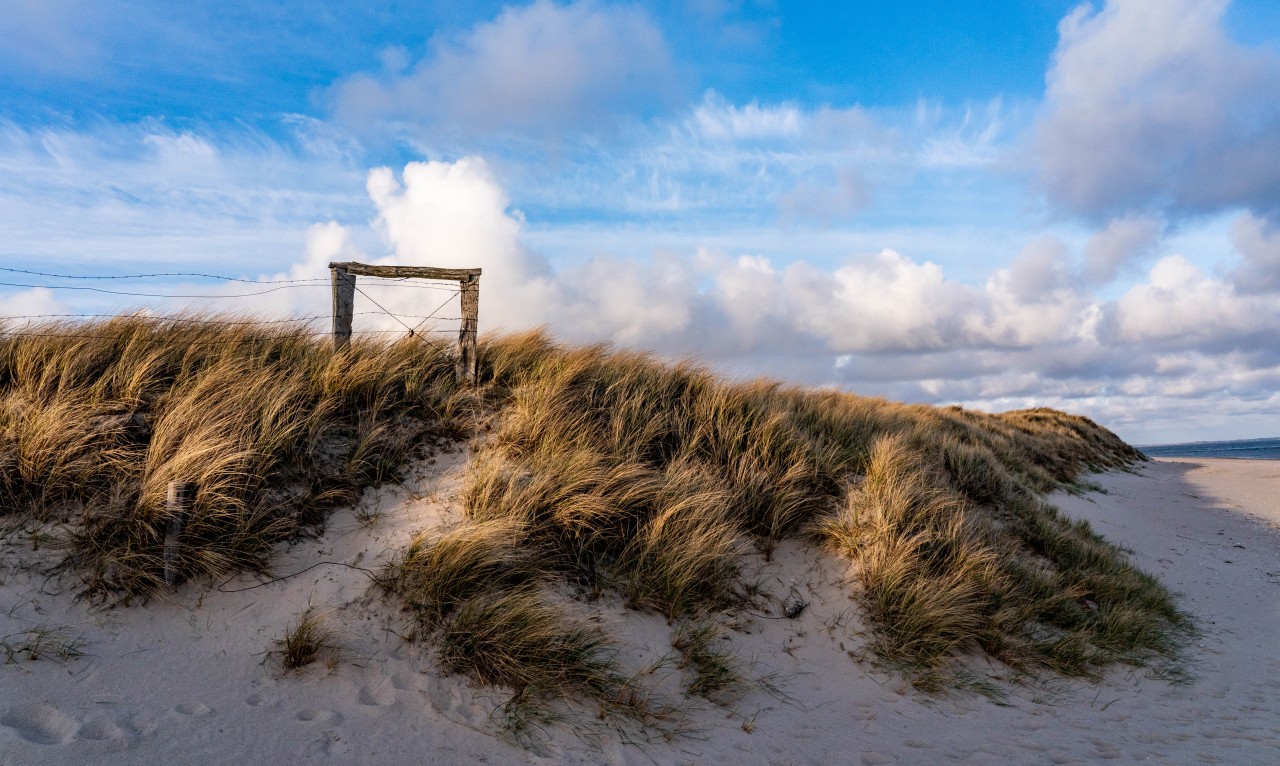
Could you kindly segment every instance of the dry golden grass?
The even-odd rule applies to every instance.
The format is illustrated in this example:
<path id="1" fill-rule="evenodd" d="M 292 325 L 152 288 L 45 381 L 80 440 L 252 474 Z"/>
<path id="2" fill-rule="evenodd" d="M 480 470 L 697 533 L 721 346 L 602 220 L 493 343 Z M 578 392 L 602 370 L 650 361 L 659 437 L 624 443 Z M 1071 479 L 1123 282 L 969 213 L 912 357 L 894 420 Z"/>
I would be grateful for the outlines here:
<path id="1" fill-rule="evenodd" d="M 330 625 L 330 616 L 309 609 L 287 628 L 283 637 L 275 642 L 275 648 L 271 653 L 284 673 L 300 670 L 318 661 L 322 662 L 330 672 L 343 660 L 344 652 L 336 631 Z"/>
<path id="2" fill-rule="evenodd" d="M 811 535 L 853 563 L 875 635 L 872 646 L 881 658 L 907 670 L 923 689 L 940 688 L 965 653 L 984 652 L 1021 672 L 1049 671 L 1088 676 L 1112 662 L 1140 663 L 1173 656 L 1192 627 L 1163 587 L 1081 523 L 1069 523 L 1039 498 L 1053 488 L 1072 487 L 1084 471 L 1124 468 L 1143 456 L 1088 419 L 1042 409 L 991 415 L 783 387 L 769 382 L 731 384 L 692 364 L 666 365 L 647 355 L 601 347 L 564 348 L 535 333 L 488 340 L 480 353 L 493 427 L 473 462 L 464 492 L 464 508 L 473 525 L 518 518 L 520 546 L 530 546 L 544 582 L 571 582 L 586 596 L 617 591 L 633 606 L 683 619 L 743 605 L 751 590 L 742 580 L 743 556 L 754 547 L 767 555 L 779 539 Z"/>
<path id="3" fill-rule="evenodd" d="M 515 691 L 518 700 L 584 696 L 611 710 L 653 721 L 655 706 L 614 664 L 609 635 L 577 614 L 562 594 L 618 594 L 627 604 L 688 623 L 745 604 L 753 590 L 743 577 L 747 554 L 807 535 L 851 562 L 881 658 L 907 670 L 922 688 L 938 688 L 963 655 L 981 651 L 1019 671 L 1091 675 L 1110 663 L 1172 658 L 1192 627 L 1163 587 L 1082 522 L 1069 522 L 1041 499 L 1051 489 L 1074 486 L 1084 471 L 1126 467 L 1143 456 L 1088 419 L 1042 409 L 992 415 L 781 386 L 771 382 L 730 383 L 699 367 L 600 346 L 567 348 L 538 333 L 484 339 L 479 386 L 459 392 L 447 348 L 414 339 L 393 344 L 355 343 L 342 353 L 291 326 L 205 325 L 124 317 L 101 323 L 46 326 L 46 337 L 0 336 L 0 514 L 69 524 L 67 567 L 80 573 L 92 594 L 146 595 L 163 586 L 164 491 L 169 480 L 196 481 L 200 488 L 178 565 L 184 579 L 267 568 L 273 543 L 322 524 L 329 509 L 352 501 L 363 486 L 394 479 L 421 441 L 478 427 L 487 432 L 469 468 L 462 497 L 467 519 L 448 531 L 418 538 L 385 573 L 383 584 L 414 613 L 420 637 L 436 643 L 446 666 Z"/>
<path id="4" fill-rule="evenodd" d="M 97 597 L 147 595 L 163 586 L 163 540 L 168 523 L 164 503 L 168 481 L 191 481 L 200 487 L 177 564 L 182 579 L 221 575 L 239 569 L 266 570 L 273 543 L 321 524 L 329 508 L 353 501 L 363 486 L 393 478 L 417 443 L 450 430 L 450 406 L 456 391 L 447 348 L 415 341 L 394 344 L 356 343 L 340 354 L 299 327 L 224 323 L 232 317 L 199 317 L 224 324 L 155 320 L 134 316 L 93 323 L 48 324 L 0 338 L 0 515 L 66 523 L 71 529 L 65 566 L 82 574 L 87 590 Z"/>

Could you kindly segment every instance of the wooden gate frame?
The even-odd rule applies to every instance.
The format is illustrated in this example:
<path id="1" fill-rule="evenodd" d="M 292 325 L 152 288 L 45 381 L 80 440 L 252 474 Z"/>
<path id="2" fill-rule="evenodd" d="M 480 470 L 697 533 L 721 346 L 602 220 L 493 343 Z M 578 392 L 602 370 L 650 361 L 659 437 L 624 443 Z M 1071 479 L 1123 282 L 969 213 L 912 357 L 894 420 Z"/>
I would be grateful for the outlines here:
<path id="1" fill-rule="evenodd" d="M 380 266 L 351 262 L 330 262 L 329 267 L 331 272 L 333 304 L 333 339 L 335 351 L 349 344 L 352 328 L 353 309 L 357 275 L 388 278 L 415 278 L 458 281 L 460 285 L 461 321 L 458 340 L 457 377 L 460 382 L 474 383 L 478 373 L 478 360 L 476 346 L 478 327 L 478 304 L 480 269 L 454 269 L 414 266 Z"/>

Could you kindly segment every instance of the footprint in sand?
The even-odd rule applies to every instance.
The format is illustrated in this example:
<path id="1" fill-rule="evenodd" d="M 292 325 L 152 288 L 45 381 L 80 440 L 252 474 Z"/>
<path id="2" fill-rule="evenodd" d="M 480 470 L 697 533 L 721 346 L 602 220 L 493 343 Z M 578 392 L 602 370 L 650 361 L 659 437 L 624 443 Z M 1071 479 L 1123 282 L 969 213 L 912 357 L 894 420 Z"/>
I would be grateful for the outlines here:
<path id="1" fill-rule="evenodd" d="M 436 676 L 429 676 L 426 690 L 418 690 L 427 697 L 435 709 L 448 717 L 474 723 L 487 719 L 487 713 L 474 703 L 474 699 L 470 691 L 461 685 L 441 679 Z"/>
<path id="2" fill-rule="evenodd" d="M 120 724 L 123 728 L 125 732 L 134 736 L 144 736 L 153 733 L 158 727 L 157 723 L 145 718 L 140 715 L 134 714 L 120 719 Z"/>
<path id="3" fill-rule="evenodd" d="M 389 678 L 384 678 L 376 682 L 364 686 L 359 690 L 358 698 L 359 704 L 370 706 L 386 706 L 394 704 L 396 700 L 396 690 Z"/>
<path id="4" fill-rule="evenodd" d="M 17 735 L 30 742 L 45 745 L 59 745 L 67 743 L 79 728 L 77 722 L 60 711 L 47 705 L 39 704 L 16 705 L 9 707 L 0 720 L 0 725 L 12 729 Z"/>
<path id="5" fill-rule="evenodd" d="M 105 719 L 95 719 L 87 722 L 80 727 L 76 734 L 77 738 L 83 740 L 106 740 L 123 739 L 125 735 L 124 731 L 113 722 Z"/>
<path id="6" fill-rule="evenodd" d="M 276 700 L 259 693 L 253 693 L 244 699 L 246 705 L 255 707 L 275 705 Z"/>
<path id="7" fill-rule="evenodd" d="M 1099 760 L 1118 760 L 1122 758 L 1123 754 L 1121 750 L 1113 746 L 1096 746 L 1092 757 Z"/>
<path id="8" fill-rule="evenodd" d="M 180 714 L 190 716 L 201 716 L 210 714 L 214 711 L 211 707 L 197 702 L 188 702 L 176 705 L 173 710 Z"/>
<path id="9" fill-rule="evenodd" d="M 296 714 L 296 719 L 300 721 L 312 723 L 338 723 L 341 719 L 340 714 L 334 711 L 323 709 L 304 709 Z"/>

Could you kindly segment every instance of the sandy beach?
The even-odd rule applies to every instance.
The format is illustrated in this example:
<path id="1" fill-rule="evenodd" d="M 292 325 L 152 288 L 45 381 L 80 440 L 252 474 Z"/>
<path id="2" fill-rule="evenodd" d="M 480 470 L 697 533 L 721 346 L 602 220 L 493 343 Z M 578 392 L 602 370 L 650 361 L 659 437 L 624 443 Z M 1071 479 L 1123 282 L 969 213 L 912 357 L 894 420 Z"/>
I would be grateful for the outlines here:
<path id="1" fill-rule="evenodd" d="M 401 639 L 402 617 L 376 594 L 362 568 L 375 569 L 414 532 L 451 519 L 465 456 L 455 453 L 421 469 L 405 487 L 366 496 L 361 506 L 337 514 L 323 537 L 282 550 L 275 565 L 279 574 L 303 573 L 271 584 L 243 576 L 214 589 L 188 584 L 166 601 L 104 611 L 74 600 L 75 583 L 39 574 L 43 551 L 10 544 L 0 554 L 0 634 L 11 644 L 37 630 L 76 644 L 82 657 L 14 661 L 0 668 L 0 764 L 363 763 L 386 765 L 431 763 L 726 764 L 1053 763 L 1270 764 L 1280 762 L 1280 503 L 1280 461 L 1164 459 L 1140 465 L 1135 472 L 1092 476 L 1103 491 L 1050 498 L 1068 515 L 1089 520 L 1106 538 L 1131 550 L 1135 562 L 1162 579 L 1200 623 L 1203 634 L 1189 650 L 1189 679 L 1175 684 L 1142 670 L 1113 670 L 1098 684 L 1056 678 L 1010 685 L 1004 668 L 974 664 L 1006 692 L 1003 705 L 976 695 L 926 696 L 868 660 L 843 570 L 798 543 L 787 543 L 759 575 L 777 591 L 796 587 L 811 604 L 795 621 L 764 613 L 742 615 L 730 633 L 734 649 L 771 683 L 729 706 L 689 709 L 684 734 L 626 739 L 587 718 L 551 727 L 541 740 L 523 748 L 502 737 L 492 715 L 503 696 L 436 671 L 429 651 Z M 345 657 L 336 666 L 283 675 L 268 654 L 287 626 L 310 606 L 327 613 L 340 632 Z M 613 631 L 632 640 L 630 662 L 641 665 L 670 652 L 670 631 L 663 618 L 626 613 Z"/>

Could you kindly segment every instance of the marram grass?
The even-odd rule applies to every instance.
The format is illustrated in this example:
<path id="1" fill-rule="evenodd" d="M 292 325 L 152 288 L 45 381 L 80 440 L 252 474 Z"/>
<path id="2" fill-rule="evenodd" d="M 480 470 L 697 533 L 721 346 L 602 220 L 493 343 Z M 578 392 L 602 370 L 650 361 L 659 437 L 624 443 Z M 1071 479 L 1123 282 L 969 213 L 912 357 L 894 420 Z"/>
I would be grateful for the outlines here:
<path id="1" fill-rule="evenodd" d="M 176 565 L 181 579 L 221 576 L 239 570 L 267 570 L 274 543 L 322 524 L 330 508 L 353 502 L 363 487 L 395 478 L 419 442 L 450 433 L 450 407 L 456 391 L 447 347 L 415 340 L 393 344 L 356 342 L 340 353 L 299 326 L 161 321 L 133 315 L 103 322 L 27 325 L 10 335 L 0 332 L 0 516 L 66 525 L 70 529 L 64 566 L 81 577 L 88 595 L 117 599 L 152 594 L 163 586 L 163 541 L 169 521 L 164 500 L 169 481 L 195 482 L 199 489 Z M 231 317 L 191 317 L 225 321 Z"/>
<path id="2" fill-rule="evenodd" d="M 687 626 L 749 603 L 757 591 L 745 578 L 748 556 L 800 536 L 850 563 L 878 657 L 908 673 L 922 689 L 944 688 L 966 656 L 984 654 L 1020 672 L 1092 676 L 1110 664 L 1173 660 L 1193 627 L 1163 587 L 1082 522 L 1068 521 L 1042 499 L 1052 489 L 1075 486 L 1085 472 L 1127 467 L 1143 457 L 1088 419 L 1042 409 L 994 415 L 788 387 L 765 381 L 731 383 L 694 364 L 670 364 L 640 353 L 556 344 L 544 333 L 489 337 L 481 342 L 479 386 L 458 389 L 448 347 L 411 338 L 395 343 L 355 342 L 342 353 L 296 326 L 216 325 L 123 317 L 101 323 L 48 325 L 0 337 L 0 515 L 67 526 L 65 570 L 77 573 L 89 594 L 123 598 L 154 593 L 163 585 L 164 493 L 169 481 L 196 481 L 200 489 L 179 564 L 181 577 L 199 581 L 240 570 L 267 570 L 274 543 L 322 525 L 329 509 L 351 502 L 364 486 L 395 479 L 423 440 L 480 432 L 463 490 L 464 520 L 451 528 L 419 535 L 379 579 L 412 612 L 418 637 L 434 644 L 445 667 L 515 691 L 515 700 L 536 702 L 559 697 L 593 700 L 605 712 L 656 722 L 667 714 L 616 663 L 613 636 L 580 614 L 569 594 L 588 600 L 606 593 Z M 705 673 L 704 692 L 716 697 L 715 675 Z"/>
<path id="3" fill-rule="evenodd" d="M 1163 587 L 1082 522 L 1069 522 L 1041 498 L 1056 487 L 1074 487 L 1085 471 L 1123 468 L 1143 459 L 1140 453 L 1088 419 L 1042 409 L 991 415 L 952 408 L 909 406 L 828 391 L 812 391 L 765 382 L 730 383 L 692 364 L 666 364 L 649 355 L 603 347 L 565 347 L 537 333 L 487 340 L 480 353 L 491 427 L 473 458 L 462 496 L 467 519 L 451 536 L 509 521 L 521 530 L 508 543 L 529 555 L 518 567 L 546 585 L 569 584 L 587 599 L 612 591 L 632 606 L 684 621 L 749 604 L 754 590 L 744 579 L 745 556 L 754 550 L 768 555 L 781 539 L 804 536 L 851 563 L 873 634 L 871 647 L 882 660 L 907 672 L 923 690 L 937 690 L 962 677 L 962 657 L 983 653 L 1020 673 L 1051 672 L 1091 677 L 1110 664 L 1172 661 L 1193 627 Z M 493 598 L 495 589 L 528 587 L 528 577 L 509 585 L 482 577 L 473 597 Z M 451 599 L 469 598 L 456 588 Z"/>

